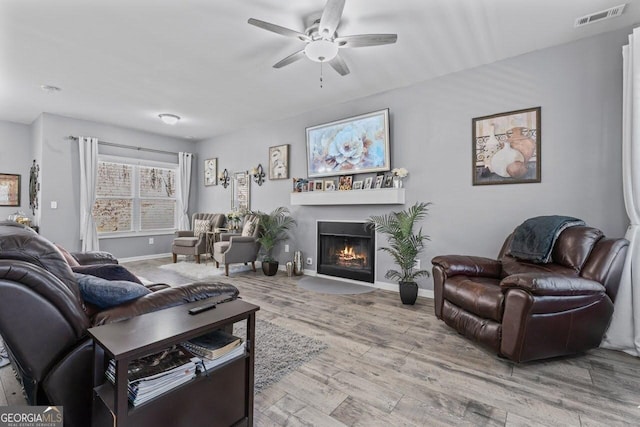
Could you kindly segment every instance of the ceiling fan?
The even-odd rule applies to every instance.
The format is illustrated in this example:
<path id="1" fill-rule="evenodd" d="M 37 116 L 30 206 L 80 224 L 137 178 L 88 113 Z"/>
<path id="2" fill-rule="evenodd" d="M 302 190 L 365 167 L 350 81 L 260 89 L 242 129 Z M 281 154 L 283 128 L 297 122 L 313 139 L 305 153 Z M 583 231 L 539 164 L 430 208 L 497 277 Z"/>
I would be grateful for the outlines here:
<path id="1" fill-rule="evenodd" d="M 320 18 L 314 20 L 304 33 L 253 18 L 248 19 L 248 23 L 263 29 L 285 36 L 295 38 L 307 43 L 303 49 L 292 54 L 273 65 L 274 68 L 280 68 L 306 57 L 316 62 L 326 62 L 342 76 L 349 74 L 349 69 L 344 61 L 338 54 L 339 49 L 375 46 L 396 43 L 398 34 L 368 34 L 345 36 L 338 36 L 336 30 L 339 26 L 346 0 L 328 0 Z"/>

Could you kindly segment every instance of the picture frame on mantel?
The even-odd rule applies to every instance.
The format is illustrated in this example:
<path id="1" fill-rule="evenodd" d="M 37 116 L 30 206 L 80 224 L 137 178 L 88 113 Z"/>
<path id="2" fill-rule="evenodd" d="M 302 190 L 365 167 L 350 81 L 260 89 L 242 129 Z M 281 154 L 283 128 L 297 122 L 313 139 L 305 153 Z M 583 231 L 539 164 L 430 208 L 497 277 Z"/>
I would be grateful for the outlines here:
<path id="1" fill-rule="evenodd" d="M 218 158 L 212 158 L 204 160 L 204 186 L 210 186 L 217 185 L 218 176 L 217 169 L 218 171 L 217 162 Z"/>
<path id="2" fill-rule="evenodd" d="M 0 206 L 15 207 L 20 207 L 21 178 L 21 175 L 17 174 L 0 174 Z"/>
<path id="3" fill-rule="evenodd" d="M 531 183 L 541 183 L 541 107 L 535 107 L 526 109 L 491 115 L 472 119 L 472 173 L 473 185 L 485 185 Z"/>
<path id="4" fill-rule="evenodd" d="M 272 180 L 289 179 L 289 144 L 282 144 L 284 145 L 273 146 L 269 148 L 269 179 Z"/>

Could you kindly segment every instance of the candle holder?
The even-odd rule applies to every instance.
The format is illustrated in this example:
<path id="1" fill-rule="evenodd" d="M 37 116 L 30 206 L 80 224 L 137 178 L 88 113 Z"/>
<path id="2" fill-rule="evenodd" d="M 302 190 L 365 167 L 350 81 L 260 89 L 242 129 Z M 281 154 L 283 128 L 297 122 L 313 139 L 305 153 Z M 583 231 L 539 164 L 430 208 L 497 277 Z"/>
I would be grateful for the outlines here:
<path id="1" fill-rule="evenodd" d="M 229 174 L 227 169 L 225 168 L 223 172 L 221 173 L 220 173 L 219 177 L 218 177 L 221 184 L 225 189 L 227 188 L 230 182 L 230 179 Z"/>
<path id="2" fill-rule="evenodd" d="M 251 170 L 251 174 L 253 177 L 254 182 L 256 182 L 260 187 L 264 182 L 265 174 L 263 168 L 261 164 L 257 164 L 259 165 Z"/>

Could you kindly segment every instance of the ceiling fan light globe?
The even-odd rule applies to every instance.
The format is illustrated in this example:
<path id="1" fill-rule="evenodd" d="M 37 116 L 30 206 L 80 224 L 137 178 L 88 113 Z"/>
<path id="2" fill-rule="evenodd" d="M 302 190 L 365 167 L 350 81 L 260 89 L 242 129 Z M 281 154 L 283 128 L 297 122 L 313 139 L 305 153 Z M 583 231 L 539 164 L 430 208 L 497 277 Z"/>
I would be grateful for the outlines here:
<path id="1" fill-rule="evenodd" d="M 310 59 L 316 62 L 326 62 L 331 60 L 337 56 L 339 48 L 337 44 L 333 42 L 326 40 L 320 40 L 316 40 L 308 43 L 304 50 L 306 56 Z"/>

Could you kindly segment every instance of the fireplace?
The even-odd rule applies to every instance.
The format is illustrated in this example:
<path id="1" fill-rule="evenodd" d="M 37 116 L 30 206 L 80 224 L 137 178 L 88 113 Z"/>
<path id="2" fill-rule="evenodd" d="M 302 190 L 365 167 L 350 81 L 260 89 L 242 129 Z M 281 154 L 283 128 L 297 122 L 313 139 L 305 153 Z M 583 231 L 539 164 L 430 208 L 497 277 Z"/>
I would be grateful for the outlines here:
<path id="1" fill-rule="evenodd" d="M 375 268 L 375 231 L 370 227 L 366 227 L 364 222 L 341 222 L 317 221 L 317 273 L 337 277 L 373 283 Z"/>

